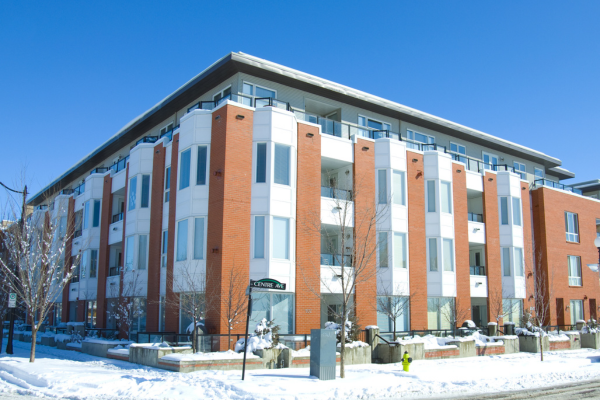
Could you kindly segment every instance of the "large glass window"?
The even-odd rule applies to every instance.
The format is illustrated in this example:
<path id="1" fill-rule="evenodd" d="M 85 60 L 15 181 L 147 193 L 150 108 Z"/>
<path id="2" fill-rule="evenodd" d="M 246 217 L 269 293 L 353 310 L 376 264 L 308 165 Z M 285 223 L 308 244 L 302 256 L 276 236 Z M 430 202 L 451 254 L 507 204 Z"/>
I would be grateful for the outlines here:
<path id="1" fill-rule="evenodd" d="M 133 270 L 134 254 L 134 236 L 130 236 L 126 238 L 125 260 L 125 271 L 129 271 Z"/>
<path id="2" fill-rule="evenodd" d="M 451 324 L 450 320 L 452 320 L 453 314 L 452 310 L 454 306 L 454 298 L 444 297 L 430 297 L 428 300 L 427 314 L 428 318 L 428 329 L 451 329 Z"/>
<path id="3" fill-rule="evenodd" d="M 265 183 L 266 181 L 267 146 L 266 143 L 257 143 L 256 170 L 256 183 Z"/>
<path id="4" fill-rule="evenodd" d="M 435 138 L 432 136 L 424 134 L 410 130 L 407 130 L 407 135 L 408 139 L 416 141 L 422 143 L 427 144 L 431 144 L 435 143 Z"/>
<path id="5" fill-rule="evenodd" d="M 394 232 L 394 255 L 393 253 L 394 260 L 394 268 L 407 268 L 406 240 L 406 234 L 402 233 Z"/>
<path id="6" fill-rule="evenodd" d="M 379 232 L 378 234 L 379 266 L 386 269 L 389 265 L 388 241 L 388 236 L 387 232 Z"/>
<path id="7" fill-rule="evenodd" d="M 290 148 L 291 147 L 279 144 L 275 144 L 274 182 L 277 184 L 290 185 Z"/>
<path id="8" fill-rule="evenodd" d="M 406 200 L 405 191 L 405 172 L 401 171 L 394 170 L 393 173 L 393 203 L 397 205 L 405 205 Z"/>
<path id="9" fill-rule="evenodd" d="M 197 163 L 197 180 L 196 185 L 206 185 L 207 157 L 207 146 L 198 146 Z"/>
<path id="10" fill-rule="evenodd" d="M 143 270 L 147 269 L 147 255 L 148 245 L 147 247 L 148 241 L 148 235 L 139 235 L 138 240 L 138 268 L 139 270 Z"/>
<path id="11" fill-rule="evenodd" d="M 135 209 L 136 208 L 137 186 L 137 176 L 132 178 L 131 178 L 129 182 L 129 186 L 128 191 L 129 189 L 128 210 L 130 211 Z"/>
<path id="12" fill-rule="evenodd" d="M 501 225 L 508 225 L 509 223 L 509 218 L 508 201 L 508 197 L 501 197 L 500 200 L 500 207 L 501 221 Z"/>
<path id="13" fill-rule="evenodd" d="M 428 240 L 429 266 L 429 270 L 433 272 L 438 271 L 438 255 L 437 242 L 436 238 L 429 238 Z"/>
<path id="14" fill-rule="evenodd" d="M 514 248 L 514 258 L 515 272 L 515 276 L 519 277 L 523 277 L 524 275 L 524 266 L 523 253 L 523 249 L 521 248 Z"/>
<path id="15" fill-rule="evenodd" d="M 526 169 L 525 164 L 515 161 L 513 162 L 513 166 L 514 168 L 516 173 L 520 175 L 522 179 L 526 179 Z"/>
<path id="16" fill-rule="evenodd" d="M 205 224 L 204 222 L 204 218 L 195 218 L 194 233 L 194 259 L 200 260 L 204 258 L 204 228 Z"/>
<path id="17" fill-rule="evenodd" d="M 190 179 L 191 157 L 191 148 L 181 153 L 180 172 L 179 186 L 179 190 L 185 189 L 185 188 L 189 187 L 190 183 Z"/>
<path id="18" fill-rule="evenodd" d="M 89 226 L 89 214 L 90 202 L 88 201 L 89 202 L 85 202 L 84 206 L 83 225 L 83 229 L 87 229 Z"/>
<path id="19" fill-rule="evenodd" d="M 454 271 L 454 256 L 453 239 L 443 239 L 443 249 L 444 271 Z"/>
<path id="20" fill-rule="evenodd" d="M 381 204 L 387 204 L 387 187 L 386 176 L 387 178 L 386 170 L 378 170 L 378 203 Z"/>
<path id="21" fill-rule="evenodd" d="M 273 217 L 273 258 L 284 259 L 289 260 L 290 256 L 289 254 L 290 244 L 289 219 L 287 218 Z"/>
<path id="22" fill-rule="evenodd" d="M 506 322 L 513 322 L 517 326 L 521 326 L 523 313 L 523 303 L 521 299 L 503 299 L 502 302 L 504 315 L 503 320 Z"/>
<path id="23" fill-rule="evenodd" d="M 396 332 L 400 332 L 409 330 L 409 319 L 410 315 L 409 304 L 409 299 L 398 296 L 377 296 L 377 306 L 378 310 L 377 315 L 377 324 L 379 327 L 381 332 L 393 332 L 394 327 L 393 322 L 394 322 L 385 312 L 386 308 L 388 311 L 398 304 L 398 308 L 402 307 L 402 311 L 396 320 Z M 385 302 L 385 305 L 381 304 Z"/>
<path id="24" fill-rule="evenodd" d="M 100 214 L 101 210 L 100 208 L 101 204 L 101 200 L 94 200 L 93 214 L 92 227 L 99 227 L 100 219 Z"/>
<path id="25" fill-rule="evenodd" d="M 164 230 L 162 234 L 162 238 L 161 259 L 161 268 L 166 268 L 167 260 L 167 256 L 168 250 L 167 252 L 168 246 L 168 230 Z"/>
<path id="26" fill-rule="evenodd" d="M 583 309 L 583 301 L 581 300 L 570 300 L 570 307 L 571 325 L 576 325 L 577 321 L 584 320 Z"/>
<path id="27" fill-rule="evenodd" d="M 90 250 L 90 275 L 89 273 L 90 278 L 96 278 L 97 276 L 98 256 L 98 250 Z"/>
<path id="28" fill-rule="evenodd" d="M 570 242 L 579 242 L 578 218 L 578 214 L 573 213 L 569 212 L 565 212 L 565 222 L 566 236 L 566 240 Z"/>
<path id="29" fill-rule="evenodd" d="M 279 334 L 294 334 L 294 295 L 285 293 L 267 293 L 255 292 L 252 297 L 252 312 L 248 331 L 253 332 L 256 325 L 264 318 L 268 320 L 274 320 L 279 327 Z"/>
<path id="30" fill-rule="evenodd" d="M 581 260 L 579 256 L 568 256 L 568 261 L 569 283 L 570 286 L 582 286 L 582 277 L 581 264 Z"/>
<path id="31" fill-rule="evenodd" d="M 142 180 L 141 201 L 141 208 L 148 208 L 149 204 L 150 190 L 150 175 L 142 175 Z"/>
<path id="32" fill-rule="evenodd" d="M 435 181 L 431 180 L 430 180 L 426 182 L 427 196 L 427 211 L 430 212 L 436 212 L 435 189 Z"/>
<path id="33" fill-rule="evenodd" d="M 165 173 L 165 186 L 164 203 L 169 202 L 170 198 L 171 169 L 171 167 L 167 167 Z"/>
<path id="34" fill-rule="evenodd" d="M 188 220 L 186 219 L 178 222 L 177 231 L 176 261 L 182 261 L 187 260 L 187 254 L 188 232 Z"/>
<path id="35" fill-rule="evenodd" d="M 95 328 L 96 326 L 96 317 L 97 305 L 97 301 L 86 301 L 86 326 L 89 328 Z"/>
<path id="36" fill-rule="evenodd" d="M 503 276 L 511 276 L 511 267 L 510 252 L 510 248 L 506 247 L 501 249 L 502 251 L 502 260 L 503 272 Z"/>
<path id="37" fill-rule="evenodd" d="M 513 225 L 517 226 L 521 226 L 522 225 L 521 212 L 521 199 L 519 198 L 513 197 L 512 200 L 512 207 L 513 221 Z"/>
<path id="38" fill-rule="evenodd" d="M 544 169 L 541 169 L 536 167 L 535 169 L 534 167 L 534 175 L 536 180 L 539 179 L 544 179 L 545 175 Z"/>
<path id="39" fill-rule="evenodd" d="M 254 258 L 260 259 L 264 258 L 265 246 L 265 216 L 255 216 L 255 223 L 254 228 L 255 232 L 254 239 Z"/>
<path id="40" fill-rule="evenodd" d="M 445 213 L 452 213 L 452 197 L 451 184 L 450 182 L 442 181 L 441 184 L 441 211 Z"/>

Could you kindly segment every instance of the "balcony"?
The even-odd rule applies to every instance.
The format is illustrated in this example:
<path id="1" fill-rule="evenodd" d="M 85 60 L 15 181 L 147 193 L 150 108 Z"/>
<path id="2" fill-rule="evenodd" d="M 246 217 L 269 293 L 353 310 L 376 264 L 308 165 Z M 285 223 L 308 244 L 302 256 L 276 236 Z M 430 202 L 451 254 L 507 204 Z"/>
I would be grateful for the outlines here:
<path id="1" fill-rule="evenodd" d="M 157 136 L 145 136 L 138 140 L 135 145 L 136 146 L 143 143 L 156 143 L 159 139 L 159 137 Z"/>
<path id="2" fill-rule="evenodd" d="M 175 130 L 176 130 L 181 126 L 179 125 L 178 125 L 167 131 L 159 136 L 159 139 L 166 137 L 168 138 L 168 141 L 172 141 L 173 134 Z"/>
<path id="3" fill-rule="evenodd" d="M 85 182 L 82 182 L 79 186 L 73 189 L 74 198 L 84 193 L 85 191 Z"/>
<path id="4" fill-rule="evenodd" d="M 121 213 L 113 215 L 112 218 L 112 223 L 115 223 L 123 220 L 123 212 L 121 212 Z"/>
<path id="5" fill-rule="evenodd" d="M 485 269 L 485 267 L 483 266 L 470 266 L 470 275 L 475 276 L 486 276 Z"/>
<path id="6" fill-rule="evenodd" d="M 109 168 L 107 167 L 100 167 L 91 171 L 90 174 L 91 175 L 98 173 L 104 173 L 108 172 Z"/>
<path id="7" fill-rule="evenodd" d="M 82 236 L 82 229 L 77 229 L 79 230 L 75 230 L 73 235 L 73 239 L 77 238 Z"/>
<path id="8" fill-rule="evenodd" d="M 582 196 L 583 195 L 581 190 L 556 182 L 545 179 L 538 179 L 534 181 L 534 187 L 548 187 L 562 190 L 567 192 L 571 192 Z"/>
<path id="9" fill-rule="evenodd" d="M 321 253 L 321 266 L 328 266 L 341 267 L 343 262 L 345 267 L 352 267 L 352 255 L 344 255 L 343 257 L 339 254 L 331 254 Z"/>
<path id="10" fill-rule="evenodd" d="M 39 205 L 35 207 L 34 210 L 39 211 L 44 211 L 48 210 L 48 205 Z"/>
<path id="11" fill-rule="evenodd" d="M 475 222 L 483 223 L 483 215 L 481 214 L 477 214 L 469 212 L 468 215 L 468 221 Z"/>
<path id="12" fill-rule="evenodd" d="M 248 96 L 236 94 L 228 94 L 220 99 L 213 101 L 201 101 L 189 107 L 187 111 L 188 113 L 196 109 L 207 110 L 212 110 L 225 101 L 229 100 L 235 102 L 251 107 L 253 104 L 253 98 Z"/>
<path id="13" fill-rule="evenodd" d="M 115 172 L 116 173 L 117 173 L 125 169 L 127 165 L 127 162 L 129 158 L 129 155 L 124 158 L 118 161 L 108 168 Z"/>
<path id="14" fill-rule="evenodd" d="M 344 200 L 349 201 L 353 201 L 352 195 L 352 191 L 343 189 L 339 189 L 328 187 L 321 187 L 321 197 Z"/>
<path id="15" fill-rule="evenodd" d="M 109 268 L 109 277 L 116 276 L 118 276 L 122 267 L 114 266 Z"/>

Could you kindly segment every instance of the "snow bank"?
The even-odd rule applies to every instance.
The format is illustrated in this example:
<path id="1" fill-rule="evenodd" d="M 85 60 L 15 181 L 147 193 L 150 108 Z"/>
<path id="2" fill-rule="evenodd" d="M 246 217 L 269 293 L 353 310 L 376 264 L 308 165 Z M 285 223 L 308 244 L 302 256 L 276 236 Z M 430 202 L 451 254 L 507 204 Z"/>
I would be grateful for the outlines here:
<path id="1" fill-rule="evenodd" d="M 124 356 L 128 356 L 129 354 L 129 345 L 121 346 L 123 345 L 119 345 L 114 348 L 108 349 L 107 352 L 114 355 Z"/>
<path id="2" fill-rule="evenodd" d="M 302 349 L 295 351 L 297 350 L 292 350 L 292 356 L 295 357 L 306 357 L 310 356 L 310 345 L 308 345 L 308 346 Z"/>
<path id="3" fill-rule="evenodd" d="M 65 325 L 70 326 L 74 326 L 72 327 L 79 326 L 84 326 L 84 322 L 69 322 Z"/>
<path id="4" fill-rule="evenodd" d="M 345 344 L 345 348 L 356 348 L 369 347 L 369 344 L 366 343 L 361 341 L 355 341 L 353 342 L 347 343 Z M 336 347 L 341 348 L 341 343 L 338 343 Z"/>
<path id="5" fill-rule="evenodd" d="M 58 342 L 69 342 L 72 340 L 72 336 L 74 335 L 61 334 L 57 334 L 56 336 L 55 334 L 55 341 Z"/>
<path id="6" fill-rule="evenodd" d="M 161 360 L 178 361 L 203 361 L 216 360 L 239 359 L 243 359 L 244 355 L 231 350 L 226 351 L 206 353 L 184 354 L 179 353 L 169 354 L 161 358 Z M 261 358 L 253 354 L 247 354 L 246 357 L 247 359 L 252 358 Z"/>
<path id="7" fill-rule="evenodd" d="M 124 344 L 126 345 L 135 343 L 132 341 L 128 341 L 124 339 L 118 340 L 99 339 L 93 338 L 87 338 L 83 340 L 85 341 L 84 342 L 90 343 L 103 344 Z"/>
<path id="8" fill-rule="evenodd" d="M 247 353 L 252 353 L 257 350 L 261 350 L 270 348 L 273 346 L 272 341 L 266 338 L 257 336 L 250 336 L 248 339 L 248 344 L 246 350 Z M 245 338 L 242 338 L 236 342 L 235 347 L 235 352 L 243 352 L 245 342 Z"/>
<path id="9" fill-rule="evenodd" d="M 468 328 L 476 329 L 477 327 L 475 323 L 471 320 L 466 320 L 465 323 L 466 323 Z"/>
<path id="10" fill-rule="evenodd" d="M 366 330 L 374 329 L 378 329 L 380 328 L 376 325 L 370 325 L 365 327 Z"/>
<path id="11" fill-rule="evenodd" d="M 553 334 L 547 335 L 549 340 L 550 341 L 557 342 L 564 341 L 568 341 L 570 340 L 568 336 L 566 334 L 562 333 L 558 334 Z"/>
<path id="12" fill-rule="evenodd" d="M 165 342 L 159 343 L 132 343 L 131 341 L 130 347 L 154 348 L 173 349 L 191 349 L 191 346 L 184 346 L 174 347 Z"/>

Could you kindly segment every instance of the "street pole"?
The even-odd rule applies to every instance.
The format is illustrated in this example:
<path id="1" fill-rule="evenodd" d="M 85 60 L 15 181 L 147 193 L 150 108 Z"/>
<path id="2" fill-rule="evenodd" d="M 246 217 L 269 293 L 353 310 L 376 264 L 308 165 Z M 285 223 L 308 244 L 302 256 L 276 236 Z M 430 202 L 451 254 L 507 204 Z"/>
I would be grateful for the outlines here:
<path id="1" fill-rule="evenodd" d="M 243 361 L 243 365 L 242 380 L 246 379 L 245 378 L 245 371 L 246 361 L 247 351 L 248 337 L 249 321 L 251 316 L 252 308 L 252 289 L 251 285 L 249 285 L 248 290 L 248 294 L 249 298 L 247 310 L 247 318 L 245 334 L 244 351 Z"/>

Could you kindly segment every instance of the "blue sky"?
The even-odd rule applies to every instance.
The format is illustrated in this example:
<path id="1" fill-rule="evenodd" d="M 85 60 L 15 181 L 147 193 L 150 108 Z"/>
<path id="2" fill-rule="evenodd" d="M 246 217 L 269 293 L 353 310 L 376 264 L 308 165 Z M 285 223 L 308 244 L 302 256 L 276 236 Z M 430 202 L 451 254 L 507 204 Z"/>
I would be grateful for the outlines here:
<path id="1" fill-rule="evenodd" d="M 13 185 L 25 165 L 30 191 L 35 193 L 134 118 L 229 51 L 241 51 L 372 93 L 530 147 L 561 159 L 564 167 L 576 173 L 576 181 L 600 178 L 597 162 L 600 79 L 600 2 L 482 2 L 478 1 L 310 2 L 159 1 L 49 2 L 27 2 L 7 0 L 0 2 L 0 135 L 2 139 L 0 181 Z M 6 192 L 0 191 L 0 206 L 6 202 Z"/>

